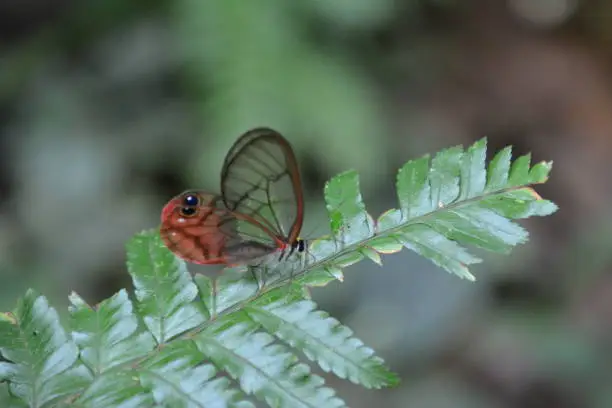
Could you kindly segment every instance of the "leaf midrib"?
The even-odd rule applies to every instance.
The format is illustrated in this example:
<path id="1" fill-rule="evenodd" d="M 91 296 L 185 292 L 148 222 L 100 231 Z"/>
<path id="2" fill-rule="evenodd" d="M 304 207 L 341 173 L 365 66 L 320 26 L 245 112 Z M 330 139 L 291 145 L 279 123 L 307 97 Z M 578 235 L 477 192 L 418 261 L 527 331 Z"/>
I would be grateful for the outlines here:
<path id="1" fill-rule="evenodd" d="M 516 190 L 527 188 L 528 184 L 509 187 L 459 201 L 454 202 L 443 207 L 437 207 L 432 211 L 418 216 L 404 222 L 397 226 L 389 228 L 380 233 L 375 233 L 371 236 L 360 241 L 349 245 L 332 255 L 310 264 L 305 269 L 296 272 L 289 278 L 279 280 L 265 290 L 253 296 L 222 311 L 218 312 L 217 319 L 235 312 L 242 309 L 248 304 L 272 290 L 285 285 L 291 279 L 295 280 L 301 276 L 306 274 L 314 270 L 324 267 L 339 258 L 358 249 L 363 246 L 368 246 L 368 243 L 375 239 L 392 235 L 412 225 L 419 224 L 429 225 L 424 220 L 440 212 L 450 210 L 469 205 L 486 198 Z M 210 320 L 199 326 L 177 335 L 175 338 L 183 338 L 203 330 L 211 324 L 214 320 Z"/>
<path id="2" fill-rule="evenodd" d="M 248 315 L 248 309 L 251 309 L 258 313 L 266 314 L 287 324 L 298 330 L 303 336 L 313 340 L 312 342 L 316 343 L 329 350 L 343 361 L 348 361 L 357 372 L 363 371 L 360 364 L 347 357 L 344 356 L 337 348 L 327 344 L 318 338 L 313 336 L 293 322 L 291 322 L 275 314 L 268 310 L 261 307 L 245 305 L 245 308 Z M 384 384 L 384 376 L 375 374 L 373 376 L 379 378 Z M 314 311 L 312 310 L 307 314 L 310 314 Z M 317 361 L 319 360 L 319 356 L 317 356 Z M 355 349 L 356 351 L 360 349 Z"/>
<path id="3" fill-rule="evenodd" d="M 199 407 L 206 408 L 203 404 L 191 397 L 189 393 L 187 393 L 179 386 L 162 375 L 155 371 L 150 369 L 144 368 L 139 368 L 138 370 L 139 372 L 148 374 L 160 381 L 167 384 L 186 400 L 191 402 Z M 143 390 L 147 388 L 143 386 Z M 181 374 L 177 372 L 177 374 Z"/>
<path id="4" fill-rule="evenodd" d="M 159 334 L 160 338 L 155 340 L 159 343 L 157 344 L 162 344 L 166 342 L 165 329 L 165 322 L 166 316 L 164 312 L 164 309 L 161 304 L 161 301 L 157 295 L 158 291 L 153 291 L 153 296 L 158 312 L 162 312 L 159 315 Z M 149 249 L 148 254 L 151 262 L 155 277 L 155 285 L 159 290 L 160 286 L 159 282 L 161 278 L 160 270 L 157 266 L 153 256 L 155 252 L 155 248 L 153 246 L 153 241 L 149 240 Z"/>
<path id="5" fill-rule="evenodd" d="M 537 183 L 529 183 L 520 185 L 502 188 L 492 191 L 486 191 L 486 185 L 483 194 L 460 201 L 456 201 L 441 208 L 437 206 L 434 210 L 418 216 L 385 230 L 381 233 L 375 233 L 371 236 L 365 239 L 345 247 L 336 253 L 328 257 L 308 265 L 308 267 L 300 271 L 294 272 L 290 278 L 282 279 L 258 293 L 217 313 L 216 317 L 212 318 L 197 326 L 176 335 L 165 341 L 167 342 L 191 338 L 198 333 L 203 331 L 219 319 L 242 310 L 249 304 L 271 291 L 286 284 L 289 279 L 295 279 L 324 266 L 345 255 L 356 250 L 363 245 L 368 246 L 368 243 L 375 239 L 392 235 L 411 225 L 418 224 L 430 225 L 424 222 L 424 220 L 440 212 L 458 208 L 463 206 L 467 206 L 481 200 L 510 192 L 527 188 L 531 185 Z M 156 353 L 154 350 L 137 359 L 127 361 L 119 366 L 126 366 L 138 361 L 143 361 Z"/>
<path id="6" fill-rule="evenodd" d="M 38 370 L 30 370 L 35 374 L 33 378 L 32 391 L 32 401 L 33 405 L 32 408 L 36 408 L 40 406 L 38 402 L 38 393 L 39 383 L 41 372 Z M 29 344 L 28 338 L 26 335 L 26 331 L 23 327 L 21 323 L 22 319 L 17 319 L 16 324 L 23 336 L 25 346 L 28 351 L 28 354 L 34 357 L 34 352 L 33 354 L 32 349 Z M 32 367 L 36 367 L 36 362 L 32 360 L 31 365 Z"/>
<path id="7" fill-rule="evenodd" d="M 279 382 L 276 378 L 270 377 L 267 373 L 244 357 L 234 351 L 218 341 L 216 337 L 208 336 L 203 336 L 200 341 L 207 341 L 214 344 L 219 347 L 225 350 L 230 354 L 237 360 L 243 361 L 243 366 L 247 365 L 253 368 L 264 377 L 269 379 L 269 382 L 273 383 L 280 389 L 297 401 L 304 404 L 308 407 L 317 408 L 317 406 L 309 404 L 299 397 L 292 392 L 292 389 L 288 389 L 279 383 Z M 296 364 L 294 364 L 290 366 L 289 365 L 288 370 L 289 370 Z M 239 381 L 239 378 L 234 380 Z M 252 331 L 253 334 L 257 332 Z M 264 347 L 265 349 L 269 344 Z"/>

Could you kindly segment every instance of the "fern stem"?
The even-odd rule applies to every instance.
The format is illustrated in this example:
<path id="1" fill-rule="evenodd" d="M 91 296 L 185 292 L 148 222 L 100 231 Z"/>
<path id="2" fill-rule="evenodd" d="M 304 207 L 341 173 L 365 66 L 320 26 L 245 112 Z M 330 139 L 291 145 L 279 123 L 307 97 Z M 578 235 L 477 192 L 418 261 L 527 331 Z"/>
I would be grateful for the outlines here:
<path id="1" fill-rule="evenodd" d="M 166 342 L 174 340 L 185 339 L 191 338 L 208 327 L 220 317 L 228 315 L 244 308 L 245 305 L 256 300 L 265 294 L 286 284 L 291 280 L 298 278 L 306 273 L 356 250 L 382 235 L 391 235 L 397 231 L 411 225 L 423 224 L 428 225 L 426 220 L 441 210 L 447 211 L 447 210 L 469 205 L 484 198 L 504 194 L 508 192 L 528 188 L 530 188 L 529 185 L 520 185 L 493 191 L 488 191 L 487 193 L 464 200 L 451 203 L 445 206 L 405 221 L 401 226 L 390 228 L 381 232 L 375 231 L 372 236 L 356 243 L 344 247 L 339 251 L 331 255 L 310 264 L 306 264 L 304 268 L 292 274 L 288 277 L 281 278 L 269 286 L 261 288 L 256 294 L 217 313 L 216 307 L 217 277 L 213 278 L 211 284 L 212 295 L 211 304 L 211 317 L 208 321 L 165 340 Z M 139 358 L 127 362 L 121 365 L 129 365 L 148 359 L 149 353 Z"/>
<path id="2" fill-rule="evenodd" d="M 356 243 L 345 246 L 337 252 L 310 264 L 305 265 L 304 269 L 297 271 L 290 276 L 281 278 L 250 297 L 223 310 L 217 315 L 215 310 L 215 317 L 225 316 L 243 308 L 245 304 L 252 302 L 268 292 L 283 286 L 291 282 L 291 280 L 298 278 L 311 271 L 335 260 L 364 246 L 373 240 L 380 237 L 381 233 L 375 231 L 372 236 Z M 383 235 L 390 235 L 411 225 L 416 225 L 420 224 L 429 225 L 426 220 L 441 210 L 445 211 L 466 206 L 479 201 L 485 198 L 503 194 L 513 191 L 529 188 L 529 185 L 522 185 L 505 188 L 495 191 L 491 191 L 481 195 L 472 197 L 468 199 L 454 202 L 446 205 L 442 208 L 438 207 L 434 210 L 406 221 L 402 225 L 382 231 Z M 199 326 L 182 333 L 173 338 L 182 338 L 189 337 L 207 328 L 213 322 L 208 320 Z"/>

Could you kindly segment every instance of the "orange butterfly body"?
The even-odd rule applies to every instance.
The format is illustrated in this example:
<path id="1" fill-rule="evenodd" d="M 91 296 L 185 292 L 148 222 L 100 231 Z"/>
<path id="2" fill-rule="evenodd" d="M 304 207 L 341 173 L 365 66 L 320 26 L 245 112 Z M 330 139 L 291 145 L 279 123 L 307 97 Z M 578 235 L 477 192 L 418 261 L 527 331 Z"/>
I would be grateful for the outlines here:
<path id="1" fill-rule="evenodd" d="M 187 191 L 171 199 L 162 209 L 161 237 L 168 248 L 186 261 L 199 264 L 253 264 L 259 262 L 261 258 L 273 253 L 280 253 L 279 260 L 295 251 L 301 252 L 305 250 L 305 242 L 298 237 L 303 223 L 303 195 L 297 161 L 289 143 L 279 132 L 266 128 L 257 128 L 243 134 L 234 144 L 225 159 L 221 174 L 221 196 L 199 191 Z M 290 228 L 285 231 L 286 224 Z"/>
<path id="2" fill-rule="evenodd" d="M 160 230 L 162 239 L 168 248 L 187 261 L 199 264 L 224 264 L 228 262 L 224 250 L 229 236 L 222 231 L 231 228 L 231 217 L 228 212 L 219 206 L 220 198 L 212 194 L 204 193 L 198 193 L 192 197 L 197 197 L 198 203 L 190 206 L 185 203 L 186 199 L 190 195 L 185 193 L 171 199 L 164 207 L 162 211 L 162 224 Z"/>

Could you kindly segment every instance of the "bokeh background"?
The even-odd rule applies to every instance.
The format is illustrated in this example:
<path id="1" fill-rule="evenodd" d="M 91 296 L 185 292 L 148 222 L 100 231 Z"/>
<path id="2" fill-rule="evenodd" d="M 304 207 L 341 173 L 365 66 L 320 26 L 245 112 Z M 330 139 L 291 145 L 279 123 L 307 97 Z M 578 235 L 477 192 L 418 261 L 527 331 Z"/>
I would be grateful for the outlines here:
<path id="1" fill-rule="evenodd" d="M 508 256 L 489 256 L 472 270 L 479 280 L 472 284 L 450 275 L 408 251 L 385 257 L 384 269 L 365 261 L 347 270 L 345 284 L 336 283 L 313 293 L 322 306 L 355 330 L 357 336 L 376 349 L 404 379 L 400 388 L 370 392 L 340 380 L 329 380 L 352 407 L 532 408 L 612 407 L 612 230 L 611 213 L 612 93 L 612 3 L 606 0 L 334 0 L 287 1 L 189 0 L 1 0 L 0 11 L 0 310 L 10 309 L 29 286 L 38 289 L 62 310 L 72 289 L 94 303 L 131 284 L 125 269 L 124 242 L 138 231 L 158 225 L 160 209 L 167 199 L 190 186 L 218 191 L 219 171 L 225 152 L 240 133 L 263 124 L 284 132 L 297 150 L 309 198 L 306 234 L 324 224 L 322 190 L 325 179 L 351 167 L 360 171 L 363 193 L 372 214 L 395 206 L 393 184 L 396 169 L 407 159 L 488 136 L 491 151 L 512 143 L 517 155 L 532 151 L 534 161 L 555 160 L 550 182 L 537 190 L 561 206 L 555 216 L 525 221 L 532 240 Z"/>

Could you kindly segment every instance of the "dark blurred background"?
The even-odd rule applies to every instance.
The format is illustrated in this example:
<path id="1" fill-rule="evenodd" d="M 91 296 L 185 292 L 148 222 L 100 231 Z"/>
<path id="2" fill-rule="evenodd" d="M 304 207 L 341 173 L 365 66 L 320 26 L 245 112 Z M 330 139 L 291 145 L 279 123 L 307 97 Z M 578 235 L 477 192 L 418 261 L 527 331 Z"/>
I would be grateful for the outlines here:
<path id="1" fill-rule="evenodd" d="M 385 257 L 384 269 L 365 261 L 347 270 L 345 283 L 314 291 L 317 300 L 379 352 L 404 381 L 396 390 L 369 391 L 336 379 L 329 379 L 352 407 L 515 408 L 612 407 L 612 243 L 610 155 L 612 151 L 612 2 L 605 0 L 420 0 L 202 1 L 194 0 L 0 0 L 0 310 L 10 309 L 29 286 L 41 291 L 63 312 L 72 289 L 94 303 L 131 284 L 125 269 L 124 244 L 135 232 L 158 225 L 161 206 L 172 196 L 191 186 L 218 191 L 220 167 L 225 153 L 238 134 L 261 124 L 281 130 L 296 147 L 309 196 L 306 234 L 324 224 L 322 189 L 327 178 L 350 167 L 359 170 L 367 206 L 375 215 L 395 205 L 393 182 L 396 169 L 408 159 L 487 136 L 492 152 L 511 143 L 517 155 L 533 151 L 533 161 L 554 160 L 552 179 L 537 191 L 562 207 L 554 216 L 526 221 L 532 240 L 509 256 L 489 255 L 472 270 L 479 280 L 472 284 L 450 275 L 408 251 Z"/>

